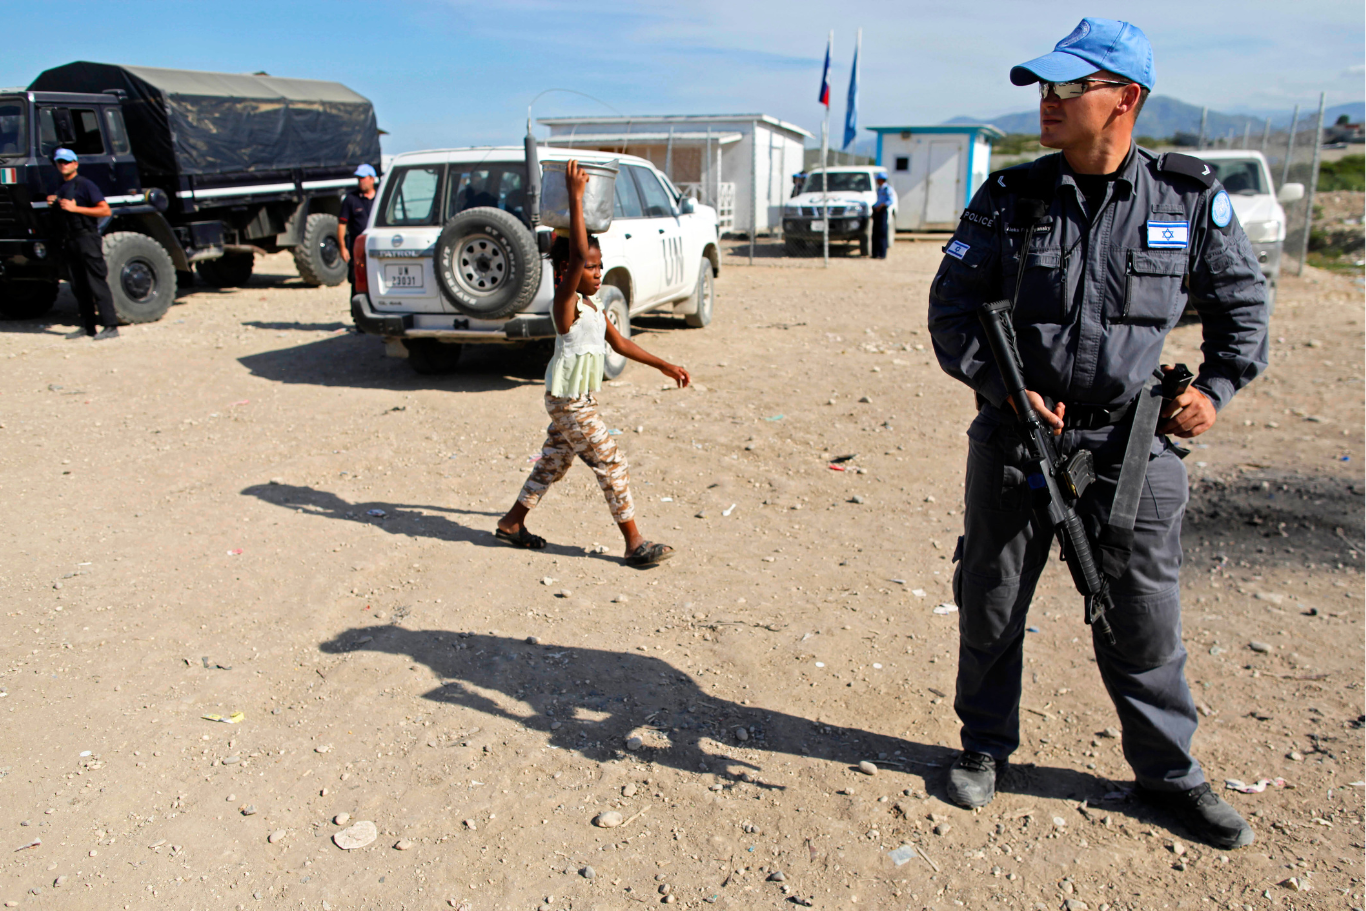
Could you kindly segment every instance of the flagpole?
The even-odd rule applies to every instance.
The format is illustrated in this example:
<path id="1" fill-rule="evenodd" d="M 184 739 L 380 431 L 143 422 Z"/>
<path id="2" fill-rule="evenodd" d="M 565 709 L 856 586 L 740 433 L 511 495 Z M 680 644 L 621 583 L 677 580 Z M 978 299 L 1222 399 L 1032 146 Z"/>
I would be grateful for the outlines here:
<path id="1" fill-rule="evenodd" d="M 828 191 L 828 137 L 830 110 L 830 106 L 827 100 L 825 116 L 822 129 L 821 162 L 823 242 L 823 266 L 828 269 L 829 259 L 829 214 Z M 829 32 L 828 48 L 833 48 L 833 30 Z"/>

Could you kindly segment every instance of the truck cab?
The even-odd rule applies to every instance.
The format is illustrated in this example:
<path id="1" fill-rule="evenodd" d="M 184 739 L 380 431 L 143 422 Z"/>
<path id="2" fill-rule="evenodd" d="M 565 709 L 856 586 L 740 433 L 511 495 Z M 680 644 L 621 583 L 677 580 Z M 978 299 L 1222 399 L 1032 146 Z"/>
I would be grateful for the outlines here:
<path id="1" fill-rule="evenodd" d="M 0 310 L 19 318 L 45 313 L 55 297 L 60 274 L 59 235 L 55 213 L 50 211 L 45 198 L 56 191 L 62 180 L 50 156 L 57 148 L 68 147 L 80 157 L 80 175 L 94 181 L 116 213 L 128 213 L 131 207 L 150 207 L 141 183 L 117 95 L 41 92 L 0 88 Z"/>
<path id="2" fill-rule="evenodd" d="M 876 178 L 888 178 L 885 169 L 877 166 L 843 166 L 812 170 L 808 175 L 800 191 L 785 203 L 783 213 L 783 232 L 787 255 L 795 255 L 820 250 L 827 224 L 830 242 L 857 243 L 860 253 L 866 255 L 870 252 L 873 222 L 872 211 L 877 199 Z M 891 210 L 888 214 L 889 243 L 893 240 L 896 221 L 896 203 L 894 195 Z"/>

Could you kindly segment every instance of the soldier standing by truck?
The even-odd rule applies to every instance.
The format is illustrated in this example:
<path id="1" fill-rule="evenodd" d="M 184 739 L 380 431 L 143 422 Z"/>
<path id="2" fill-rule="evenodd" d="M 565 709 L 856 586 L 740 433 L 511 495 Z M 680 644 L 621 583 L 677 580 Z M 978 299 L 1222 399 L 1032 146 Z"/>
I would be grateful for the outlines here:
<path id="1" fill-rule="evenodd" d="M 352 250 L 355 240 L 367 229 L 376 192 L 376 171 L 372 165 L 365 163 L 356 168 L 357 187 L 346 194 L 338 218 L 338 240 L 341 245 L 341 254 L 348 267 L 347 277 L 351 287 L 351 298 L 356 295 L 354 264 L 352 260 Z"/>
<path id="2" fill-rule="evenodd" d="M 61 211 L 59 222 L 73 292 L 77 299 L 82 327 L 66 336 L 71 339 L 93 336 L 96 341 L 118 337 L 117 319 L 107 278 L 108 274 L 97 219 L 111 216 L 111 209 L 103 194 L 94 183 L 78 174 L 78 156 L 68 148 L 58 148 L 53 154 L 53 160 L 63 180 L 56 193 L 47 197 L 48 206 L 57 205 Z M 96 334 L 96 316 L 103 328 Z"/>

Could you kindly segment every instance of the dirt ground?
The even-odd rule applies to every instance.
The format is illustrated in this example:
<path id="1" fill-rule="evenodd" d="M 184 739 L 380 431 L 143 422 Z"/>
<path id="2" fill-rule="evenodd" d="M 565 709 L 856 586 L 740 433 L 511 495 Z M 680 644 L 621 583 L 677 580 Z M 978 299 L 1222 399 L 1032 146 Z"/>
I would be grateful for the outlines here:
<path id="1" fill-rule="evenodd" d="M 1342 909 L 1363 907 L 1363 293 L 1359 279 L 1312 270 L 1284 281 L 1272 326 L 1272 367 L 1229 406 L 1186 463 L 1193 480 L 1184 576 L 1189 677 L 1203 713 L 1194 749 L 1214 784 L 1257 828 L 1254 846 L 1227 854 L 1193 842 L 1175 820 L 1136 801 L 1067 571 L 1051 564 L 1030 617 L 1021 749 L 996 801 L 975 813 L 945 803 L 942 776 L 955 751 L 956 616 L 933 609 L 947 603 L 972 396 L 939 371 L 928 345 L 925 299 L 939 244 L 897 243 L 889 260 L 785 261 L 762 243 L 754 267 L 728 252 L 712 327 L 694 331 L 665 316 L 638 320 L 638 341 L 692 370 L 696 387 L 680 392 L 637 364 L 602 392 L 606 415 L 630 457 L 641 530 L 678 548 L 677 559 L 652 571 L 629 570 L 592 474 L 579 465 L 531 516 L 550 548 L 533 554 L 497 544 L 490 534 L 540 449 L 544 352 L 469 350 L 457 375 L 421 378 L 372 338 L 348 332 L 344 289 L 305 289 L 285 255 L 266 258 L 247 289 L 189 291 L 163 320 L 100 343 L 61 340 L 76 314 L 67 290 L 49 320 L 3 326 L 0 453 L 7 518 L 0 569 L 0 833 L 0 902 L 28 908 L 627 909 L 656 902 L 692 908 Z M 1199 325 L 1174 331 L 1167 360 L 1198 364 Z M 373 821 L 377 839 L 345 852 L 331 837 L 356 821 Z M 1224 780 L 1285 779 L 1255 795 L 1225 789 Z M 591 824 L 607 810 L 622 814 L 617 828 Z M 236 725 L 203 719 L 240 712 Z"/>

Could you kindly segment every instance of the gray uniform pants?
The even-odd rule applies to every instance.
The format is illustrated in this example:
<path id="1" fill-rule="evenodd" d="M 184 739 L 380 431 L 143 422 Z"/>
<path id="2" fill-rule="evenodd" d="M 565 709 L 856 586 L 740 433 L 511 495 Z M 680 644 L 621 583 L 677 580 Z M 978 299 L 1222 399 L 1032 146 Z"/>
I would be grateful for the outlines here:
<path id="1" fill-rule="evenodd" d="M 955 709 L 962 722 L 962 747 L 1003 761 L 1018 747 L 1023 650 L 1027 611 L 1054 538 L 1034 518 L 1032 493 L 1020 468 L 1025 454 L 1012 417 L 1000 423 L 1000 413 L 988 407 L 972 424 L 966 474 L 964 534 L 955 557 L 954 593 L 960 609 L 960 648 Z M 1187 653 L 1182 643 L 1178 573 L 1181 564 L 1180 531 L 1188 494 L 1187 475 L 1180 459 L 1155 437 L 1137 516 L 1133 556 L 1123 578 L 1110 580 L 1116 608 L 1108 616 L 1118 644 L 1092 637 L 1098 668 L 1122 723 L 1124 753 L 1141 786 L 1162 791 L 1187 790 L 1204 782 L 1203 771 L 1188 751 L 1198 721 L 1184 671 Z M 1117 480 L 1128 424 L 1097 430 L 1063 432 L 1062 453 L 1086 447 L 1096 452 L 1097 478 L 1077 507 L 1093 536 L 1106 518 Z M 1083 629 L 1081 606 L 1052 626 L 1060 632 Z"/>

